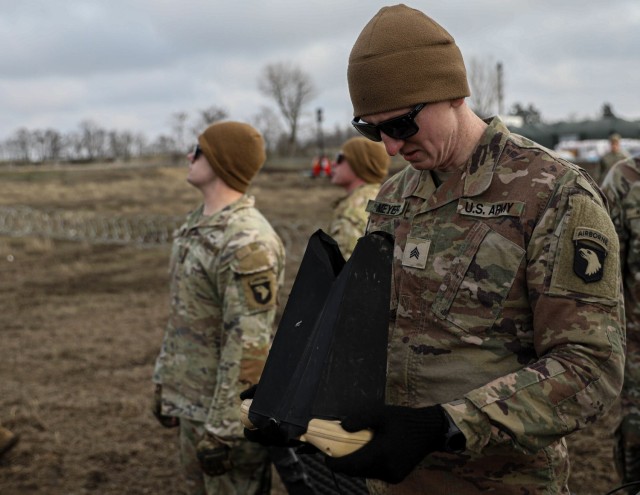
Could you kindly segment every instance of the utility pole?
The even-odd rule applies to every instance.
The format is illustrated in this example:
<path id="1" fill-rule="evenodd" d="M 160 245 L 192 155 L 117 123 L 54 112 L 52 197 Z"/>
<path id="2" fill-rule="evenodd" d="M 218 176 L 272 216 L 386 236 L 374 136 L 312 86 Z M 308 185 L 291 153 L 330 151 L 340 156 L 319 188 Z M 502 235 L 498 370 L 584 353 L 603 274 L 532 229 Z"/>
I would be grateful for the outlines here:
<path id="1" fill-rule="evenodd" d="M 323 117 L 323 113 L 322 108 L 317 108 L 317 139 L 319 151 L 319 155 L 321 158 L 325 156 L 324 149 L 324 142 L 322 126 Z"/>
<path id="2" fill-rule="evenodd" d="M 498 115 L 502 116 L 504 111 L 503 104 L 503 66 L 501 62 L 497 62 L 497 87 L 498 109 Z"/>

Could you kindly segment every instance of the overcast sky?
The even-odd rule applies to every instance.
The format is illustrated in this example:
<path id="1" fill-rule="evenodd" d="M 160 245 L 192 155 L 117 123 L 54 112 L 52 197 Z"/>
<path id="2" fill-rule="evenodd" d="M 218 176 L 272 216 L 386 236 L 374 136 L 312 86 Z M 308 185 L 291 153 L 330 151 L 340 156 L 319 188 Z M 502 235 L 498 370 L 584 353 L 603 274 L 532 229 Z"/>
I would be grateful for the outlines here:
<path id="1" fill-rule="evenodd" d="M 150 138 L 170 133 L 171 115 L 182 111 L 192 114 L 214 105 L 225 109 L 231 118 L 250 122 L 262 106 L 274 104 L 259 92 L 257 80 L 266 63 L 292 62 L 310 74 L 319 94 L 308 108 L 308 122 L 313 123 L 316 107 L 324 108 L 325 128 L 350 122 L 352 113 L 346 80 L 347 57 L 359 32 L 380 7 L 394 4 L 375 0 L 0 0 L 0 140 L 7 138 L 19 128 L 36 129 L 52 128 L 64 132 L 76 130 L 81 121 L 90 120 L 105 128 L 145 133 Z M 430 15 L 454 36 L 466 60 L 471 57 L 502 62 L 504 69 L 504 102 L 507 109 L 515 102 L 536 105 L 545 120 L 597 116 L 604 102 L 609 102 L 618 116 L 640 120 L 640 0 L 422 0 L 405 3 Z"/>

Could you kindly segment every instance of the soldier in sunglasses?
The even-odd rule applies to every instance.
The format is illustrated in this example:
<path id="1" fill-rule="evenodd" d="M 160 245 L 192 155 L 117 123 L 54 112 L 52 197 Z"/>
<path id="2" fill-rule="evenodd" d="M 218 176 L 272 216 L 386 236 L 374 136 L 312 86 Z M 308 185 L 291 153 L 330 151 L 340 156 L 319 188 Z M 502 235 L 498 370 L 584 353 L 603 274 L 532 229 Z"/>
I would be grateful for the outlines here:
<path id="1" fill-rule="evenodd" d="M 371 494 L 568 494 L 569 462 L 565 436 L 594 422 L 607 411 L 619 393 L 623 380 L 624 334 L 618 239 L 602 194 L 595 182 L 581 169 L 530 140 L 510 132 L 497 116 L 484 122 L 465 104 L 469 91 L 463 58 L 452 36 L 428 15 L 403 5 L 382 8 L 361 31 L 349 56 L 348 81 L 354 112 L 353 126 L 366 138 L 383 143 L 389 155 L 405 158 L 407 167 L 384 183 L 375 201 L 369 202 L 369 231 L 384 230 L 395 237 L 385 405 L 343 419 L 344 430 L 372 429 L 373 440 L 349 456 L 326 459 L 330 469 L 366 479 Z"/>
<path id="2" fill-rule="evenodd" d="M 271 472 L 267 449 L 244 439 L 240 416 L 238 394 L 258 382 L 273 335 L 278 290 L 282 283 L 284 274 L 284 246 L 269 223 L 254 206 L 254 198 L 245 192 L 265 161 L 264 140 L 257 130 L 245 123 L 226 121 L 212 124 L 198 137 L 198 143 L 187 157 L 190 164 L 186 180 L 202 193 L 203 203 L 190 214 L 175 236 L 171 256 L 170 315 L 153 377 L 156 386 L 153 412 L 163 426 L 178 428 L 180 452 L 189 494 L 228 495 L 269 493 Z"/>
<path id="3" fill-rule="evenodd" d="M 345 259 L 350 257 L 359 238 L 364 234 L 368 218 L 366 208 L 368 201 L 374 199 L 387 175 L 390 159 L 381 143 L 377 143 L 363 137 L 354 137 L 345 142 L 336 157 L 331 179 L 332 183 L 343 188 L 348 194 L 337 201 L 334 206 L 332 218 L 328 232 L 338 244 Z"/>

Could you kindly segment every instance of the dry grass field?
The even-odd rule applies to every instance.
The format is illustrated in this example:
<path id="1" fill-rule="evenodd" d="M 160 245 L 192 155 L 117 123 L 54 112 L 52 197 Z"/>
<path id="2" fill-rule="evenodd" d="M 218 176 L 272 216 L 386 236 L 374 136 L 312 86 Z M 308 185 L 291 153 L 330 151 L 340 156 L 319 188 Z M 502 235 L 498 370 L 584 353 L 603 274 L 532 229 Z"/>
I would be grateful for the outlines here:
<path id="1" fill-rule="evenodd" d="M 19 446 L 0 460 L 0 495 L 159 494 L 181 494 L 175 431 L 161 428 L 149 413 L 151 390 L 150 378 L 168 311 L 168 244 L 148 247 L 64 241 L 36 236 L 18 237 L 0 236 L 0 423 L 21 435 Z M 0 206 L 27 205 L 34 208 L 118 214 L 184 215 L 198 203 L 200 195 L 184 182 L 185 168 L 177 167 L 68 167 L 0 169 Z M 306 243 L 306 236 L 328 222 L 332 202 L 342 194 L 324 179 L 311 179 L 301 174 L 263 171 L 251 189 L 259 207 L 273 222 L 300 224 L 303 235 L 293 241 Z M 574 495 L 603 495 L 619 484 L 611 459 L 611 429 L 617 416 L 614 410 L 605 421 L 569 438 L 573 467 L 571 486 Z M 283 306 L 296 271 L 295 260 L 287 265 L 287 282 L 281 294 Z"/>

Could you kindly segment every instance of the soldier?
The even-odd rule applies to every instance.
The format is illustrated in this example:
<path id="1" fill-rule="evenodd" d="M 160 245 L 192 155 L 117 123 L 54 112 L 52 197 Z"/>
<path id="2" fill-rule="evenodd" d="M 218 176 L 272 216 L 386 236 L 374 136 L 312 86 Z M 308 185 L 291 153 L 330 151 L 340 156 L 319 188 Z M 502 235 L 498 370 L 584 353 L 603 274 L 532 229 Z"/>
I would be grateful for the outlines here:
<path id="1" fill-rule="evenodd" d="M 620 240 L 620 251 L 625 301 L 627 341 L 625 376 L 621 398 L 623 410 L 622 419 L 616 431 L 617 442 L 614 456 L 619 473 L 624 483 L 640 480 L 640 280 L 636 277 L 640 270 L 640 155 L 615 163 L 603 180 L 602 187 L 609 201 L 611 216 Z"/>
<path id="2" fill-rule="evenodd" d="M 622 137 L 617 133 L 612 133 L 609 137 L 609 144 L 610 148 L 608 152 L 603 155 L 600 160 L 600 173 L 599 180 L 602 182 L 609 169 L 617 162 L 630 157 L 629 153 L 621 147 L 620 141 Z"/>
<path id="3" fill-rule="evenodd" d="M 387 175 L 390 159 L 382 145 L 360 137 L 355 137 L 346 141 L 337 155 L 331 182 L 344 188 L 347 193 L 345 197 L 339 199 L 334 206 L 333 216 L 329 229 L 329 234 L 336 240 L 345 259 L 350 257 L 359 238 L 364 234 L 369 214 L 365 210 L 368 201 L 376 196 L 382 183 Z"/>
<path id="4" fill-rule="evenodd" d="M 470 96 L 462 55 L 449 32 L 423 13 L 403 5 L 382 8 L 361 31 L 349 56 L 348 81 L 356 129 L 373 141 L 383 141 L 389 156 L 400 154 L 410 165 L 383 184 L 377 199 L 369 204 L 370 219 L 367 231 L 386 230 L 395 237 L 385 406 L 345 418 L 341 426 L 350 432 L 370 427 L 374 438 L 351 455 L 326 459 L 331 470 L 367 478 L 371 494 L 476 494 L 488 492 L 504 494 L 568 494 L 569 462 L 565 436 L 598 420 L 610 407 L 622 387 L 624 360 L 624 309 L 620 286 L 619 244 L 602 192 L 584 171 L 535 143 L 509 131 L 498 117 L 483 122 L 466 104 L 465 97 Z"/>
<path id="5" fill-rule="evenodd" d="M 1 426 L 0 427 L 0 457 L 12 449 L 17 443 L 20 437 L 9 430 Z"/>
<path id="6" fill-rule="evenodd" d="M 266 448 L 244 440 L 240 420 L 240 392 L 258 382 L 272 338 L 277 294 L 284 277 L 284 249 L 280 239 L 269 223 L 254 206 L 254 197 L 245 194 L 252 179 L 265 161 L 264 141 L 260 133 L 248 124 L 237 122 L 219 122 L 208 127 L 198 138 L 198 143 L 188 157 L 190 164 L 187 181 L 201 192 L 204 204 L 190 214 L 174 239 L 171 257 L 170 316 L 153 376 L 156 387 L 154 412 L 164 426 L 179 426 L 180 454 L 190 494 L 269 494 L 271 473 Z"/>

